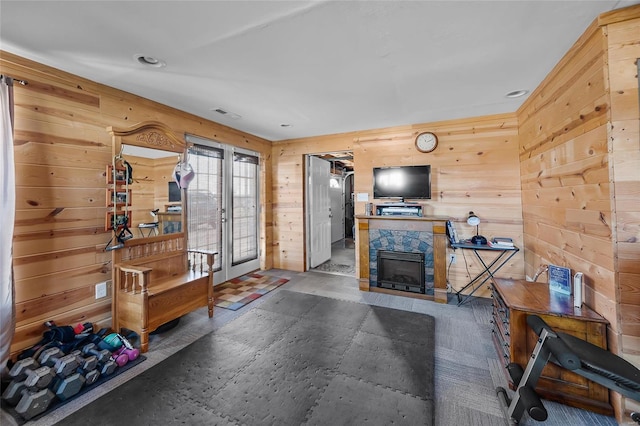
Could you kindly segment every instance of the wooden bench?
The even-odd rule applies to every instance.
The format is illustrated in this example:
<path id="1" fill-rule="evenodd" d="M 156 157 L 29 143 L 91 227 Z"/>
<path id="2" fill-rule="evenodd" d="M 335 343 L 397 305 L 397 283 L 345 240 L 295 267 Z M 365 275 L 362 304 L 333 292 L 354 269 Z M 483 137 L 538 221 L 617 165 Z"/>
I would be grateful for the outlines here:
<path id="1" fill-rule="evenodd" d="M 149 333 L 166 323 L 201 307 L 207 306 L 209 318 L 213 316 L 214 301 L 213 294 L 213 266 L 215 253 L 200 251 L 189 251 L 184 246 L 185 242 L 184 233 L 177 233 L 127 241 L 125 247 L 113 251 L 113 278 L 112 327 L 119 332 L 121 328 L 127 328 L 139 334 L 141 341 L 141 352 L 147 352 Z"/>

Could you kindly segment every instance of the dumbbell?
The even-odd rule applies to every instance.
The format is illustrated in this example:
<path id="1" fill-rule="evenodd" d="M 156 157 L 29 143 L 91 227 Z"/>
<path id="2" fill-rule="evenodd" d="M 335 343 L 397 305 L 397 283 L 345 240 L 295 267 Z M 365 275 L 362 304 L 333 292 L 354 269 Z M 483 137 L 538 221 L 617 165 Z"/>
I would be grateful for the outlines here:
<path id="1" fill-rule="evenodd" d="M 22 397 L 23 390 L 35 391 L 46 388 L 51 382 L 54 376 L 49 367 L 45 366 L 37 369 L 24 380 L 20 381 L 11 381 L 3 393 L 1 397 L 11 405 L 15 406 Z"/>
<path id="2" fill-rule="evenodd" d="M 13 380 L 18 381 L 27 380 L 27 387 L 46 388 L 53 378 L 49 368 L 45 366 L 39 366 L 35 359 L 29 357 L 15 363 L 9 373 L 9 375 Z"/>
<path id="3" fill-rule="evenodd" d="M 45 388 L 37 391 L 30 391 L 27 389 L 22 390 L 22 396 L 15 409 L 17 413 L 21 415 L 24 419 L 28 420 L 46 411 L 51 403 L 54 399 L 54 393 L 49 389 Z"/>
<path id="4" fill-rule="evenodd" d="M 18 361 L 9 372 L 9 376 L 13 379 L 3 393 L 2 397 L 11 405 L 16 405 L 22 397 L 22 391 L 25 389 L 33 390 L 46 388 L 53 379 L 53 374 L 49 366 L 45 366 L 39 367 L 36 361 L 31 357 Z"/>
<path id="5" fill-rule="evenodd" d="M 82 348 L 82 353 L 95 355 L 98 360 L 98 366 L 97 368 L 100 374 L 101 375 L 106 376 L 112 374 L 118 366 L 115 361 L 111 359 L 111 352 L 105 349 L 98 351 L 96 345 L 92 343 L 89 343 Z"/>
<path id="6" fill-rule="evenodd" d="M 127 364 L 127 363 L 136 359 L 139 357 L 139 350 L 134 348 L 129 349 L 123 345 L 123 346 L 118 349 L 114 351 L 112 357 L 118 365 L 121 367 Z"/>
<path id="7" fill-rule="evenodd" d="M 112 359 L 119 367 L 123 367 L 125 365 L 129 362 L 129 357 L 122 351 L 126 348 L 122 347 L 112 353 Z"/>
<path id="8" fill-rule="evenodd" d="M 22 391 L 27 390 L 24 379 L 23 381 L 16 382 L 18 381 L 11 381 L 10 383 L 4 391 L 2 397 L 6 402 L 12 406 L 16 406 L 22 397 Z"/>
<path id="9" fill-rule="evenodd" d="M 82 348 L 82 354 L 87 355 L 95 355 L 99 364 L 107 362 L 111 357 L 111 352 L 105 349 L 99 351 L 97 347 L 94 343 L 89 343 Z"/>
<path id="10" fill-rule="evenodd" d="M 99 371 L 100 375 L 105 376 L 107 376 L 113 374 L 118 366 L 116 362 L 114 360 L 110 359 L 103 363 L 99 363 L 97 371 Z"/>
<path id="11" fill-rule="evenodd" d="M 57 375 L 53 382 L 52 389 L 56 397 L 63 401 L 68 399 L 77 394 L 84 385 L 86 381 L 84 377 L 76 371 L 79 367 L 79 363 L 75 354 L 70 354 L 66 355 L 58 348 L 49 348 L 43 352 L 40 356 L 41 363 L 49 365 L 53 365 L 53 370 Z"/>
<path id="12" fill-rule="evenodd" d="M 140 351 L 132 346 L 130 342 L 123 336 L 119 334 L 117 336 L 121 341 L 123 345 L 123 351 L 128 357 L 130 362 L 138 358 L 140 354 Z"/>
<path id="13" fill-rule="evenodd" d="M 33 371 L 39 366 L 35 359 L 29 357 L 19 361 L 14 364 L 9 372 L 9 375 L 13 380 L 20 381 L 25 379 L 29 371 Z"/>
<path id="14" fill-rule="evenodd" d="M 134 360 L 138 358 L 140 354 L 140 351 L 132 346 L 128 340 L 125 337 L 118 333 L 112 333 L 104 338 L 104 341 L 113 346 L 118 346 L 118 348 L 113 352 L 112 357 L 118 365 L 121 367 L 125 365 L 129 362 Z"/>
<path id="15" fill-rule="evenodd" d="M 75 356 L 78 362 L 79 366 L 76 371 L 82 375 L 85 379 L 85 385 L 87 386 L 91 385 L 96 382 L 100 375 L 100 371 L 97 370 L 98 365 L 98 361 L 96 355 L 92 355 L 88 357 L 82 357 L 82 353 L 80 350 L 76 350 L 70 353 Z"/>
<path id="16" fill-rule="evenodd" d="M 95 355 L 91 355 L 87 357 L 83 357 L 81 350 L 74 350 L 69 354 L 75 356 L 78 363 L 78 369 L 83 371 L 81 372 L 86 372 L 91 371 L 96 369 L 98 364 L 98 359 Z"/>
<path id="17" fill-rule="evenodd" d="M 63 378 L 69 376 L 74 373 L 78 366 L 78 363 L 75 356 L 70 354 L 66 355 L 58 348 L 53 347 L 47 349 L 40 354 L 39 360 L 42 365 L 51 366 L 55 374 L 60 376 Z"/>
<path id="18" fill-rule="evenodd" d="M 79 392 L 86 382 L 85 378 L 80 373 L 76 372 L 66 377 L 58 376 L 54 379 L 52 389 L 56 397 L 62 401 L 64 401 L 74 396 Z"/>
<path id="19" fill-rule="evenodd" d="M 82 373 L 85 379 L 85 386 L 89 386 L 93 384 L 99 379 L 100 375 L 100 371 L 96 369 L 89 371 Z"/>

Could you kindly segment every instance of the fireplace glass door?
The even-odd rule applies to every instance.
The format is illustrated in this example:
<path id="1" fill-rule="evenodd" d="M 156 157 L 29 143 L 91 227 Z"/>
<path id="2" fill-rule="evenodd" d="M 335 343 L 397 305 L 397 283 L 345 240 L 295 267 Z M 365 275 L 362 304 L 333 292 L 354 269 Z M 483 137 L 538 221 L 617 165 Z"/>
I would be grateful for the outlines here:
<path id="1" fill-rule="evenodd" d="M 424 253 L 417 253 L 401 252 L 380 250 L 377 254 L 378 270 L 378 287 L 425 294 L 425 272 Z"/>

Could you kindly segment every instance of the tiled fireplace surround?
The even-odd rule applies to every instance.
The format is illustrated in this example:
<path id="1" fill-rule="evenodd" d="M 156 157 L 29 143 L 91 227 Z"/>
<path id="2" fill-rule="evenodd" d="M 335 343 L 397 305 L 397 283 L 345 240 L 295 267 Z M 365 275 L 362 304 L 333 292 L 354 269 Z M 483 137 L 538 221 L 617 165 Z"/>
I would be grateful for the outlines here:
<path id="1" fill-rule="evenodd" d="M 446 288 L 446 218 L 438 217 L 409 217 L 387 216 L 374 216 L 358 215 L 357 222 L 358 272 L 360 290 L 388 293 L 409 297 L 429 299 L 444 303 L 447 301 Z M 425 254 L 425 286 L 427 290 L 427 295 L 377 287 L 377 250 L 383 250 L 415 253 L 420 252 Z"/>
<path id="2" fill-rule="evenodd" d="M 370 287 L 377 287 L 378 273 L 377 259 L 379 250 L 410 253 L 424 253 L 425 257 L 425 288 L 428 294 L 432 294 L 434 281 L 433 272 L 433 232 L 421 231 L 382 229 L 369 229 L 369 253 Z"/>

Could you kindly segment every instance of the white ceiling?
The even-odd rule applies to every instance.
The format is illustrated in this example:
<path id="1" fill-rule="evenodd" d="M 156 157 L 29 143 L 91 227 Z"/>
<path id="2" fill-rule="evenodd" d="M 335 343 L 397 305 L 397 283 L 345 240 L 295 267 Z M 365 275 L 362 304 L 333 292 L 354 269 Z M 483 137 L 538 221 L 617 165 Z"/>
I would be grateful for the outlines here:
<path id="1" fill-rule="evenodd" d="M 506 99 L 505 93 L 520 89 L 534 90 L 598 14 L 640 2 L 603 0 L 575 1 L 145 1 L 0 1 L 0 45 L 1 49 L 173 107 L 270 140 L 277 140 L 515 111 L 526 98 Z M 154 56 L 166 62 L 166 68 L 148 68 L 134 61 L 136 55 Z M 221 115 L 213 111 L 218 107 L 242 118 Z"/>

